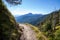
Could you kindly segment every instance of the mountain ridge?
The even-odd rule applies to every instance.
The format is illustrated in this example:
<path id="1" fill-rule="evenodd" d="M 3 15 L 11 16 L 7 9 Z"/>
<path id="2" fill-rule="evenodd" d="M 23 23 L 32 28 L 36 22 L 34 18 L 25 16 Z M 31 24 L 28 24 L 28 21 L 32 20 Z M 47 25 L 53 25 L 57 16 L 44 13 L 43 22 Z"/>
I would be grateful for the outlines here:
<path id="1" fill-rule="evenodd" d="M 16 21 L 22 23 L 28 23 L 33 24 L 30 22 L 32 22 L 45 15 L 40 14 L 36 14 L 28 13 L 30 14 L 26 14 L 21 16 L 15 17 Z"/>

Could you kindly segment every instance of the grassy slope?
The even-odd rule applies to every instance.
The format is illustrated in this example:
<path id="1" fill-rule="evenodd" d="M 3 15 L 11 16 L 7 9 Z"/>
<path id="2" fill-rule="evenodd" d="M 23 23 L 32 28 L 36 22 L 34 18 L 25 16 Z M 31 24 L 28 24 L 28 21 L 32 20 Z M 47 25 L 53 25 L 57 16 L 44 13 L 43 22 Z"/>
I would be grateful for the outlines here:
<path id="1" fill-rule="evenodd" d="M 59 37 L 60 33 L 59 30 L 60 32 L 60 10 L 57 11 L 55 11 L 48 15 L 46 19 L 44 21 L 37 25 L 38 27 L 39 25 L 39 29 L 44 33 L 45 36 L 46 34 L 46 38 L 47 37 L 51 40 L 60 40 L 60 35 Z"/>
<path id="2" fill-rule="evenodd" d="M 38 39 L 39 40 L 48 40 L 48 39 L 37 27 L 30 24 L 25 24 L 31 27 L 33 31 L 34 30 L 36 34 L 36 36 Z"/>
<path id="3" fill-rule="evenodd" d="M 0 31 L 1 29 L 0 34 L 1 32 L 0 40 L 17 40 L 18 38 L 18 32 L 16 28 L 16 22 L 14 18 L 11 13 L 10 13 L 6 7 L 3 3 L 2 0 L 0 0 Z"/>

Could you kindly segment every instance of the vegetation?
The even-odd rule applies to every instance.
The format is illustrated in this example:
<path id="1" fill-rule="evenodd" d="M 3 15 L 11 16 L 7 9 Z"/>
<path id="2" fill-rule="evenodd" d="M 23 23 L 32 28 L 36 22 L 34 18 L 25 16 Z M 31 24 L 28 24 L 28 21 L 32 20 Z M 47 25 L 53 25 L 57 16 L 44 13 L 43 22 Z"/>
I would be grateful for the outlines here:
<path id="1" fill-rule="evenodd" d="M 57 11 L 55 11 L 51 13 L 46 16 L 42 17 L 42 18 L 44 18 L 42 21 L 39 18 L 36 21 L 33 21 L 33 24 L 38 26 L 36 27 L 29 24 L 25 24 L 31 26 L 32 29 L 36 32 L 36 37 L 38 38 L 38 40 L 48 40 L 49 39 L 49 40 L 60 40 L 60 10 Z M 13 16 L 6 7 L 2 1 L 2 0 L 0 0 L 0 33 L 2 34 L 0 35 L 0 40 L 20 40 L 19 38 L 20 38 L 21 33 L 20 33 L 21 27 L 20 30 L 18 29 L 20 27 L 18 25 L 16 22 Z M 18 3 L 13 0 L 11 1 L 6 0 L 6 2 L 8 2 L 8 3 L 13 5 L 14 4 L 14 5 L 17 5 L 17 4 L 22 4 L 19 2 Z M 39 27 L 37 28 L 37 27 Z M 38 29 L 38 28 L 40 28 Z M 45 17 L 45 18 L 44 17 Z M 36 22 L 36 23 L 35 22 Z M 34 23 L 35 23 L 35 24 Z"/>
<path id="2" fill-rule="evenodd" d="M 22 0 L 5 0 L 6 2 L 12 5 L 16 5 L 21 4 Z"/>
<path id="3" fill-rule="evenodd" d="M 17 28 L 16 30 L 17 24 L 14 18 L 10 12 L 8 10 L 2 1 L 3 0 L 0 0 L 0 31 L 1 35 L 0 36 L 0 40 L 18 40 L 18 38 L 20 34 L 19 32 L 18 34 L 18 32 Z"/>
<path id="4" fill-rule="evenodd" d="M 60 40 L 60 30 L 57 30 L 55 34 L 55 40 Z"/>
<path id="5" fill-rule="evenodd" d="M 39 25 L 39 29 L 41 30 L 41 33 L 42 31 L 44 35 L 48 38 L 50 39 L 48 40 L 60 40 L 60 31 L 59 33 L 60 29 L 60 10 L 56 10 L 58 11 L 55 11 L 49 14 L 48 15 L 44 20 L 37 25 L 38 27 Z"/>

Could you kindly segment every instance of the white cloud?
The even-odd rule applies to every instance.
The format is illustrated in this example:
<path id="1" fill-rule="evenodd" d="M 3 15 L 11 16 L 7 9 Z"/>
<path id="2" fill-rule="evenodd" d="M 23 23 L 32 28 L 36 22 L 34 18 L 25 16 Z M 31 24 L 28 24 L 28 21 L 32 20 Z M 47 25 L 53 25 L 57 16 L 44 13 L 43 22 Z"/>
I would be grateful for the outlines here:
<path id="1" fill-rule="evenodd" d="M 10 9 L 10 11 L 14 16 L 17 15 L 23 15 L 28 13 L 30 12 L 26 10 L 22 10 L 16 9 L 14 10 Z"/>

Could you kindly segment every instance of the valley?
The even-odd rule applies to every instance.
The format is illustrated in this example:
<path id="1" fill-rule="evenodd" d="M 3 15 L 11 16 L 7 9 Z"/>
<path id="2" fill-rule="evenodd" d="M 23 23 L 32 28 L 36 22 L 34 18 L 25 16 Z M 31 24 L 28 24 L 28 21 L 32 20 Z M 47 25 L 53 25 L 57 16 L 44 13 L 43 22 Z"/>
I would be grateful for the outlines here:
<path id="1" fill-rule="evenodd" d="M 7 3 L 16 7 L 15 5 L 21 4 L 19 5 L 21 5 L 22 0 L 18 1 L 20 0 L 12 0 L 8 1 L 10 0 L 6 0 L 4 2 L 1 0 L 0 1 L 0 34 L 1 32 L 0 36 L 0 40 L 60 40 L 60 9 L 58 10 L 53 11 L 45 15 L 40 14 L 36 14 L 30 13 L 23 15 L 15 17 L 12 15 L 10 10 L 9 9 L 4 3 L 6 1 Z M 14 14 L 17 12 L 13 13 Z M 39 3 L 40 3 L 40 2 L 39 1 Z M 58 3 L 58 2 L 57 1 L 57 3 Z M 38 7 L 37 6 L 37 8 L 38 8 Z M 39 9 L 40 9 L 40 8 L 39 7 Z M 15 11 L 15 10 L 14 9 L 14 11 Z M 19 9 L 19 11 L 20 11 L 20 10 Z M 37 10 L 36 9 L 36 11 L 37 11 Z M 20 14 L 20 13 L 19 12 L 19 14 Z"/>
<path id="2" fill-rule="evenodd" d="M 59 31 L 60 28 L 60 10 L 57 11 L 55 11 L 49 14 L 45 15 L 37 19 L 37 20 L 31 21 L 32 23 L 30 23 L 31 25 L 33 25 L 32 23 L 35 23 L 34 26 L 36 26 L 36 28 L 38 28 L 40 34 L 39 34 L 42 38 L 41 40 L 45 39 L 45 40 L 56 40 L 56 39 L 59 40 L 58 38 L 56 38 L 56 36 L 60 35 L 60 34 L 58 34 L 56 35 L 56 32 Z M 24 24 L 26 24 L 26 23 L 29 24 L 29 22 L 25 21 L 25 23 Z M 40 18 L 43 18 L 40 20 Z M 29 19 L 26 17 L 27 19 Z M 36 31 L 36 29 L 34 29 Z M 38 33 L 37 31 L 36 33 Z M 27 20 L 30 21 L 30 20 Z M 35 25 L 35 24 L 37 24 Z M 42 35 L 42 34 L 44 34 Z M 29 16 L 30 17 L 30 16 Z M 25 19 L 24 19 L 25 20 Z M 38 20 L 39 20 L 39 21 Z M 41 20 L 42 20 L 42 21 Z M 24 21 L 23 21 L 24 22 Z M 30 25 L 29 25 L 30 26 Z M 32 27 L 33 28 L 33 27 Z M 40 38 L 40 37 L 39 38 Z M 40 40 L 40 39 L 39 39 Z"/>

